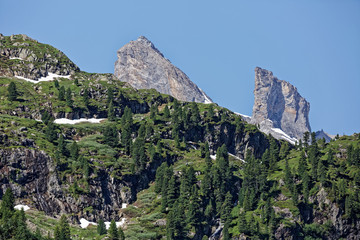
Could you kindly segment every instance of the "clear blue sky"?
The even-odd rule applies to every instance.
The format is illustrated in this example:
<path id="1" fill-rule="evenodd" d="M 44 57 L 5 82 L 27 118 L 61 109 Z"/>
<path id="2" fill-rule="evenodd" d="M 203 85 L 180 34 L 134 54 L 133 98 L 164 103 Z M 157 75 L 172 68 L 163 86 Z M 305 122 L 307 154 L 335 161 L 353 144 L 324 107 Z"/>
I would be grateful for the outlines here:
<path id="1" fill-rule="evenodd" d="M 275 0 L 217 1 L 184 0 L 180 1 L 159 0 L 117 1 L 90 1 L 68 0 L 56 1 L 0 0 L 0 32 L 6 35 L 24 33 L 41 42 L 50 44 L 61 50 L 83 70 L 90 72 L 113 72 L 116 52 L 120 47 L 141 35 L 146 36 L 169 59 L 182 70 L 218 104 L 240 113 L 251 115 L 253 103 L 254 69 L 257 66 L 270 70 L 280 79 L 288 81 L 297 87 L 301 95 L 311 103 L 310 120 L 313 131 L 323 129 L 330 133 L 351 134 L 360 130 L 360 0 L 331 0 L 279 1 Z"/>

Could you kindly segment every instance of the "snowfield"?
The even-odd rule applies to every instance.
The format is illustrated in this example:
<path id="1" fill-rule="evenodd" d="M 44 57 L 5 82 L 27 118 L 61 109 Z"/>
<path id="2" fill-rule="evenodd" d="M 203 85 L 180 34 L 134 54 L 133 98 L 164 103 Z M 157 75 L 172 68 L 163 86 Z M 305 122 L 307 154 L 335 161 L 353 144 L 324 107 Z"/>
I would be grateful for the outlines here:
<path id="1" fill-rule="evenodd" d="M 82 218 L 80 220 L 80 227 L 83 228 L 87 228 L 90 224 L 93 225 L 98 225 L 96 223 L 87 221 L 86 219 Z"/>
<path id="2" fill-rule="evenodd" d="M 22 208 L 25 212 L 26 211 L 30 209 L 30 207 L 26 205 L 22 205 L 20 204 L 15 206 L 14 205 L 14 209 L 21 210 Z"/>
<path id="3" fill-rule="evenodd" d="M 56 78 L 70 78 L 70 75 L 60 75 L 52 73 L 48 73 L 48 76 L 40 78 L 41 79 L 35 80 L 26 78 L 19 76 L 14 76 L 17 78 L 30 82 L 34 83 L 38 83 L 42 81 L 51 81 L 55 79 Z"/>
<path id="4" fill-rule="evenodd" d="M 94 118 L 88 118 L 90 119 L 84 118 L 76 119 L 72 120 L 64 118 L 54 119 L 54 123 L 59 124 L 75 124 L 83 122 L 95 123 L 99 123 L 104 120 L 106 119 L 104 118 L 98 118 L 100 119 Z"/>

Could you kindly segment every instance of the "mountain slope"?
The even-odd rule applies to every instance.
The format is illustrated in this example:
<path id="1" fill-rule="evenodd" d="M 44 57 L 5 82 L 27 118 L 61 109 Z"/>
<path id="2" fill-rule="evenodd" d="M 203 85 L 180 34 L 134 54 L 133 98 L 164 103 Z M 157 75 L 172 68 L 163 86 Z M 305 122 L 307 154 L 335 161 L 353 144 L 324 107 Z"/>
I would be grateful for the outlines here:
<path id="1" fill-rule="evenodd" d="M 192 101 L 204 103 L 210 103 L 212 102 L 210 98 L 188 78 L 186 74 L 176 67 L 167 59 L 163 55 L 147 38 L 141 36 L 136 41 L 132 41 L 121 48 L 117 52 L 118 59 L 115 63 L 115 67 L 114 74 L 120 81 L 127 82 L 136 89 L 148 89 L 153 88 L 162 93 L 171 95 L 179 100 L 190 102 Z"/>
<path id="2" fill-rule="evenodd" d="M 15 204 L 28 205 L 32 209 L 26 212 L 29 220 L 28 225 L 34 229 L 38 226 L 43 235 L 49 231 L 53 236 L 56 220 L 47 216 L 59 217 L 63 213 L 72 224 L 71 233 L 73 239 L 106 239 L 106 235 L 99 236 L 92 225 L 87 229 L 79 229 L 81 218 L 94 222 L 115 220 L 121 223 L 127 239 L 214 239 L 224 239 L 227 234 L 233 239 L 304 239 L 322 239 L 359 238 L 360 214 L 360 135 L 343 136 L 326 143 L 322 140 L 314 140 L 309 144 L 293 146 L 261 133 L 255 125 L 248 124 L 238 115 L 215 104 L 180 102 L 168 95 L 162 94 L 153 89 L 137 90 L 118 80 L 111 74 L 91 74 L 83 72 L 76 72 L 69 77 L 35 83 L 12 77 L 0 76 L 0 195 L 3 199 L 0 209 L 0 233 L 12 234 L 17 225 L 9 228 L 8 219 L 4 219 L 5 189 L 11 189 L 15 197 Z M 65 117 L 70 120 L 82 117 L 104 119 L 96 123 L 58 124 L 53 120 Z M 20 215 L 19 211 L 15 211 L 14 216 Z M 65 88 L 65 98 L 61 93 Z"/>

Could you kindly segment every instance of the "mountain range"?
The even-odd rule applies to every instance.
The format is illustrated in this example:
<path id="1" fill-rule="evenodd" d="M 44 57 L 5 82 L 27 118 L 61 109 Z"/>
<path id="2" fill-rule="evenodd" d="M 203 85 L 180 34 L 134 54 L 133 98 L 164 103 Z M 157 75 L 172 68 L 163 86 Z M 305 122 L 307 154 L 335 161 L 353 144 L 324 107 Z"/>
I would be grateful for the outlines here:
<path id="1" fill-rule="evenodd" d="M 257 67 L 255 71 L 255 100 L 252 117 L 241 115 L 216 104 L 179 69 L 170 63 L 149 40 L 142 36 L 117 50 L 114 74 L 89 73 L 82 71 L 58 49 L 24 35 L 0 36 L 0 198 L 0 239 L 206 239 L 359 239 L 360 233 L 360 134 L 323 139 L 328 135 L 321 130 L 317 137 L 311 130 L 308 117 L 310 105 L 292 85 L 273 76 L 273 72 Z"/>

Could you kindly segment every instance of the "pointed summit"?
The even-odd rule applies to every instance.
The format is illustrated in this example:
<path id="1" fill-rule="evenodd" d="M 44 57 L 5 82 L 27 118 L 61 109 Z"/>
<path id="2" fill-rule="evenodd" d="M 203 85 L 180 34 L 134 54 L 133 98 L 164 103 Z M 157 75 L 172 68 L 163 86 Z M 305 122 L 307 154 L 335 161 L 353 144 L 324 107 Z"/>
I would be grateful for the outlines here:
<path id="1" fill-rule="evenodd" d="M 252 123 L 259 124 L 261 130 L 265 131 L 265 128 L 271 128 L 280 129 L 292 138 L 302 139 L 304 132 L 311 132 L 309 118 L 310 104 L 298 93 L 297 88 L 284 80 L 280 80 L 274 76 L 272 72 L 258 67 L 255 67 L 255 86 L 254 93 L 255 99 L 253 109 Z"/>
<path id="2" fill-rule="evenodd" d="M 140 36 L 137 40 L 132 41 L 120 48 L 117 52 L 117 56 L 118 58 L 115 64 L 114 74 L 120 81 L 127 82 L 136 89 L 149 89 L 153 88 L 162 93 L 171 95 L 179 100 L 191 102 L 192 101 L 206 103 L 211 103 L 212 101 L 199 87 L 190 80 L 186 74 L 176 67 L 155 47 L 153 43 L 144 36 Z"/>

